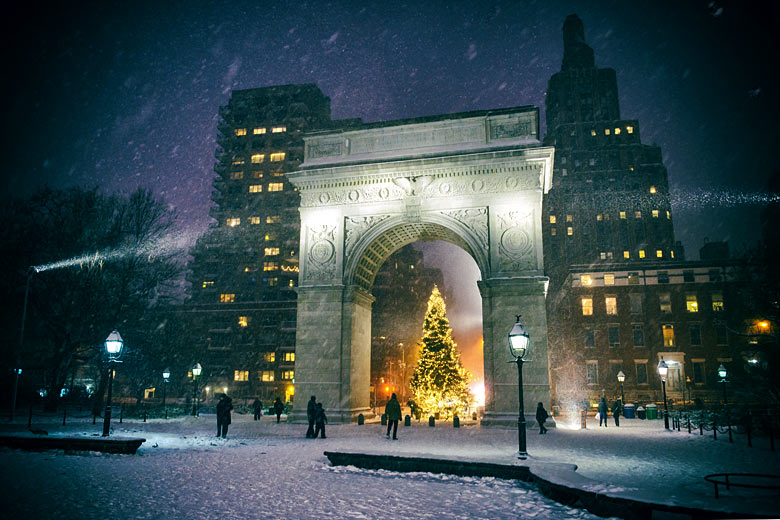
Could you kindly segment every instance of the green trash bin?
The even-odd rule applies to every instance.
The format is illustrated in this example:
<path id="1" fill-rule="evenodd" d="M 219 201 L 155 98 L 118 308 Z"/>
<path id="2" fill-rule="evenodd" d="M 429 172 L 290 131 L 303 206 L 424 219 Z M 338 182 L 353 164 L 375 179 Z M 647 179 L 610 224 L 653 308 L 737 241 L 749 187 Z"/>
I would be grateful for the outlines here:
<path id="1" fill-rule="evenodd" d="M 657 406 L 656 405 L 651 403 L 646 406 L 646 418 L 649 420 L 654 420 L 658 418 Z"/>

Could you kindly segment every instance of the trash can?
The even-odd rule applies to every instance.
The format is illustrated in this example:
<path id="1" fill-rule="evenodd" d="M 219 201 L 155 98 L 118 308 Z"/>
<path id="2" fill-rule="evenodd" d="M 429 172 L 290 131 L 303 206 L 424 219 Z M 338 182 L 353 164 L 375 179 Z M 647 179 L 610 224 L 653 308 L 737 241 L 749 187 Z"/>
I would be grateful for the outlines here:
<path id="1" fill-rule="evenodd" d="M 633 404 L 626 404 L 623 409 L 623 412 L 624 418 L 629 419 L 634 419 L 635 417 L 635 405 Z"/>
<path id="2" fill-rule="evenodd" d="M 644 407 L 643 406 L 639 406 L 636 410 L 637 417 L 642 420 L 646 419 L 646 411 Z"/>
<path id="3" fill-rule="evenodd" d="M 646 418 L 649 420 L 654 420 L 658 418 L 657 411 L 657 406 L 652 403 L 647 405 L 646 410 Z"/>

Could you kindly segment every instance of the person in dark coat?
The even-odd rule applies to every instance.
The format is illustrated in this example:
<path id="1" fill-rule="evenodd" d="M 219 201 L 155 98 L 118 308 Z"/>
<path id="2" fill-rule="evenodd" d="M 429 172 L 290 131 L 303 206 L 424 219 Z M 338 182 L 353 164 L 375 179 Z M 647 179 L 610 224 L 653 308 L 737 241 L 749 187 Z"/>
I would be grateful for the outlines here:
<path id="1" fill-rule="evenodd" d="M 540 434 L 543 434 L 547 433 L 547 429 L 544 424 L 549 415 L 543 406 L 543 402 L 539 402 L 537 406 L 536 413 L 536 419 L 538 424 L 540 428 Z"/>
<path id="2" fill-rule="evenodd" d="M 316 413 L 316 396 L 312 395 L 309 402 L 307 404 L 307 412 L 308 428 L 306 432 L 306 438 L 314 438 L 314 428 Z"/>
<path id="3" fill-rule="evenodd" d="M 276 413 L 277 419 L 277 423 L 281 422 L 280 421 L 280 417 L 282 413 L 284 410 L 284 406 L 279 397 L 277 397 L 275 401 L 273 407 L 275 415 Z"/>
<path id="4" fill-rule="evenodd" d="M 326 438 L 325 431 L 325 424 L 327 423 L 327 419 L 322 403 L 316 403 L 315 416 L 315 423 L 314 438 L 317 438 L 321 431 L 321 438 Z"/>
<path id="5" fill-rule="evenodd" d="M 599 426 L 601 426 L 603 421 L 604 428 L 608 426 L 607 422 L 608 416 L 608 406 L 606 400 L 603 395 L 600 400 L 598 405 L 599 421 Z"/>
<path id="6" fill-rule="evenodd" d="M 619 418 L 621 413 L 622 405 L 620 400 L 618 397 L 614 403 L 611 410 L 613 415 L 616 427 L 619 427 Z"/>
<path id="7" fill-rule="evenodd" d="M 231 414 L 230 412 L 233 408 L 232 403 L 232 399 L 223 393 L 217 406 L 217 437 L 226 438 L 228 427 L 231 422 Z"/>
<path id="8" fill-rule="evenodd" d="M 254 418 L 255 421 L 259 420 L 262 416 L 262 401 L 259 400 L 259 398 L 256 398 L 253 403 L 252 406 L 253 406 Z"/>
<path id="9" fill-rule="evenodd" d="M 390 438 L 391 426 L 393 431 L 393 440 L 397 440 L 397 433 L 398 423 L 402 416 L 400 404 L 395 393 L 393 393 L 389 401 L 386 403 L 385 414 L 387 418 L 387 429 L 386 438 Z"/>

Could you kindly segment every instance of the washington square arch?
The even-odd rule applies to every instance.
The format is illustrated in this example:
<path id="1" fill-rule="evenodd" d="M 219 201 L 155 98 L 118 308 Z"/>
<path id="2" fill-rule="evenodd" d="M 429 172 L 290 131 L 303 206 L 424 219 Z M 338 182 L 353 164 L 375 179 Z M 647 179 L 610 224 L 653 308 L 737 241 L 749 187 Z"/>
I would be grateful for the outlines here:
<path id="1" fill-rule="evenodd" d="M 372 411 L 369 407 L 372 283 L 383 262 L 398 249 L 415 241 L 445 240 L 462 248 L 474 259 L 481 273 L 479 288 L 482 300 L 486 403 L 483 424 L 516 424 L 518 404 L 517 373 L 507 346 L 507 335 L 519 313 L 533 340 L 524 372 L 525 410 L 534 410 L 537 402 L 550 403 L 545 302 L 548 281 L 543 270 L 541 219 L 542 197 L 550 187 L 554 148 L 540 146 L 539 117 L 536 107 L 518 107 L 362 125 L 359 129 L 320 132 L 305 136 L 304 163 L 288 177 L 300 193 L 301 247 L 297 316 L 295 387 L 299 396 L 316 395 L 325 405 L 332 422 L 349 422 Z M 305 411 L 296 404 L 291 420 L 305 422 Z"/>

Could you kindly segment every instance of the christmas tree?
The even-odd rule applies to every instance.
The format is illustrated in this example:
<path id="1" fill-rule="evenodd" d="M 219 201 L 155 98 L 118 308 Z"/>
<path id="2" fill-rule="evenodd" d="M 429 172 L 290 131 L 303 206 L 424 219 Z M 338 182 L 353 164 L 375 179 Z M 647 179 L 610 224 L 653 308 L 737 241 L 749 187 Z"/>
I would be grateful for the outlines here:
<path id="1" fill-rule="evenodd" d="M 410 384 L 414 399 L 425 416 L 439 413 L 446 418 L 456 414 L 460 411 L 465 412 L 473 401 L 467 386 L 472 375 L 462 366 L 446 313 L 445 303 L 437 287 L 434 286 L 428 304 L 423 326 L 423 335 L 418 344 L 419 350 L 418 361 Z"/>

